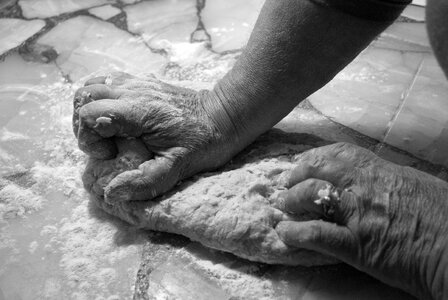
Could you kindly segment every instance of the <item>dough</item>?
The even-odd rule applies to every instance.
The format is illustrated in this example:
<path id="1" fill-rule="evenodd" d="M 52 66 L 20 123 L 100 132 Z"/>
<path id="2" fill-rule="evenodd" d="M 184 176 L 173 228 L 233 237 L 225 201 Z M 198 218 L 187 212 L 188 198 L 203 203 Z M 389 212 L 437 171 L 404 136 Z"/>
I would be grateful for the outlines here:
<path id="1" fill-rule="evenodd" d="M 91 199 L 105 211 L 141 228 L 180 234 L 211 248 L 229 252 L 249 260 L 273 264 L 299 265 L 310 266 L 336 263 L 336 260 L 311 251 L 289 247 L 280 240 L 274 228 L 279 221 L 293 218 L 275 208 L 276 195 L 283 190 L 289 172 L 295 165 L 296 154 L 317 146 L 315 141 L 308 145 L 286 142 L 275 132 L 264 137 L 235 159 L 233 163 L 220 172 L 203 174 L 183 183 L 173 191 L 153 201 L 133 201 L 116 203 L 112 205 L 104 202 L 104 198 L 91 193 Z M 87 190 L 99 192 L 115 175 L 124 171 L 137 168 L 140 163 L 152 157 L 140 140 L 117 140 L 119 155 L 115 160 L 101 161 L 90 159 L 83 179 Z M 308 140 L 302 136 L 301 140 Z"/>

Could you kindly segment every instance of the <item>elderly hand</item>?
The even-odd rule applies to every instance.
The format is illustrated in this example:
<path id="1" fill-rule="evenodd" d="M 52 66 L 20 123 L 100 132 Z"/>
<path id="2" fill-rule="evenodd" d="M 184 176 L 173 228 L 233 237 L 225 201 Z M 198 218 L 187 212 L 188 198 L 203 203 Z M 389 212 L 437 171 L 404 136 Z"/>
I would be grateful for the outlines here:
<path id="1" fill-rule="evenodd" d="M 279 197 L 285 211 L 298 215 L 303 214 L 313 215 L 315 220 L 301 222 L 285 221 L 278 224 L 276 229 L 280 236 L 287 244 L 316 251 L 333 256 L 375 277 L 386 283 L 403 289 L 423 299 L 448 299 L 448 293 L 448 183 L 437 178 L 409 167 L 399 166 L 381 159 L 368 150 L 349 144 L 339 143 L 307 151 L 300 157 L 299 164 L 291 173 L 289 179 L 289 190 Z"/>
<path id="2" fill-rule="evenodd" d="M 93 158 L 104 160 L 113 159 L 117 153 L 117 138 L 138 138 L 152 154 L 148 154 L 148 160 L 140 164 L 138 170 L 129 170 L 118 175 L 103 189 L 96 189 L 96 193 L 103 195 L 108 202 L 132 200 L 145 200 L 153 198 L 172 188 L 177 182 L 198 172 L 213 169 L 223 164 L 245 146 L 236 133 L 232 133 L 232 123 L 219 106 L 220 101 L 212 100 L 209 91 L 197 92 L 189 89 L 172 86 L 151 77 L 143 79 L 134 77 L 125 73 L 115 73 L 108 77 L 99 77 L 91 79 L 75 93 L 73 123 L 75 135 L 78 139 L 80 149 Z"/>

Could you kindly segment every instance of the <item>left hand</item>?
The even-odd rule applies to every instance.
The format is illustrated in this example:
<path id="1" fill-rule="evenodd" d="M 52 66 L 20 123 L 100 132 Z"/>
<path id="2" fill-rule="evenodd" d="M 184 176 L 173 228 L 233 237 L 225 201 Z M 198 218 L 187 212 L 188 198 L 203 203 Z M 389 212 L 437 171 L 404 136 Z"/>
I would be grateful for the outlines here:
<path id="1" fill-rule="evenodd" d="M 446 220 L 448 213 L 448 184 L 440 179 L 414 169 L 397 165 L 383 160 L 368 150 L 349 144 L 339 143 L 307 151 L 301 155 L 298 166 L 289 174 L 289 190 L 279 197 L 282 208 L 286 211 L 296 215 L 305 214 L 313 216 L 315 220 L 302 222 L 284 221 L 279 223 L 276 229 L 281 238 L 289 245 L 312 250 L 335 257 L 389 284 L 403 289 L 423 299 L 447 299 L 448 295 L 448 224 Z"/>
<path id="2" fill-rule="evenodd" d="M 140 78 L 121 72 L 112 74 L 107 77 L 99 77 L 91 79 L 76 92 L 74 102 L 73 126 L 80 148 L 92 158 L 84 177 L 84 183 L 87 189 L 110 203 L 133 200 L 149 200 L 160 195 L 174 187 L 178 182 L 199 172 L 216 169 L 225 163 L 251 141 L 233 126 L 235 123 L 221 106 L 223 102 L 216 99 L 216 95 L 209 91 L 196 91 L 167 84 L 153 77 Z M 136 153 L 147 160 L 138 159 L 139 165 L 122 164 Z M 137 150 L 127 154 L 126 143 L 134 143 Z M 115 160 L 121 149 L 122 156 Z M 143 153 L 142 149 L 146 149 L 148 153 Z"/>

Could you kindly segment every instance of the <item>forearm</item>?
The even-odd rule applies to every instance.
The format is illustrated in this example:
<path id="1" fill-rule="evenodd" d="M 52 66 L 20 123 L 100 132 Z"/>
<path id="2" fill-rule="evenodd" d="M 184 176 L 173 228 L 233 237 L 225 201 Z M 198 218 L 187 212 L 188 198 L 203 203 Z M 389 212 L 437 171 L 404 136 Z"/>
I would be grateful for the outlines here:
<path id="1" fill-rule="evenodd" d="M 372 21 L 353 16 L 334 8 L 322 6 L 307 0 L 267 0 L 262 10 L 246 48 L 232 70 L 217 84 L 212 92 L 212 97 L 216 98 L 219 105 L 223 105 L 227 115 L 233 125 L 230 130 L 235 131 L 244 141 L 253 139 L 276 124 L 301 101 L 327 83 L 341 70 L 381 32 L 393 21 L 389 20 Z"/>

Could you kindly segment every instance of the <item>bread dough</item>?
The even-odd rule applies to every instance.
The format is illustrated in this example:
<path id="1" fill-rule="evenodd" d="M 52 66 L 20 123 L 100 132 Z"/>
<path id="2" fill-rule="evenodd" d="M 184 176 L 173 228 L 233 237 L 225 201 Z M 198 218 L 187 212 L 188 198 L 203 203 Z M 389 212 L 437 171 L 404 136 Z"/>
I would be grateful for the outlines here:
<path id="1" fill-rule="evenodd" d="M 295 165 L 296 154 L 309 149 L 317 145 L 307 145 L 280 141 L 271 135 L 254 144 L 221 172 L 203 174 L 183 183 L 173 191 L 153 201 L 133 201 L 116 203 L 112 205 L 105 202 L 98 192 L 116 175 L 126 170 L 136 169 L 140 163 L 152 157 L 140 140 L 117 140 L 119 154 L 117 158 L 109 161 L 89 160 L 83 179 L 86 189 L 95 193 L 91 193 L 91 199 L 105 211 L 141 228 L 180 234 L 211 248 L 229 252 L 249 260 L 273 264 L 299 265 L 310 266 L 336 263 L 336 260 L 311 251 L 290 247 L 282 242 L 275 231 L 275 226 L 280 221 L 292 218 L 275 207 L 276 195 L 283 190 L 289 172 Z"/>

